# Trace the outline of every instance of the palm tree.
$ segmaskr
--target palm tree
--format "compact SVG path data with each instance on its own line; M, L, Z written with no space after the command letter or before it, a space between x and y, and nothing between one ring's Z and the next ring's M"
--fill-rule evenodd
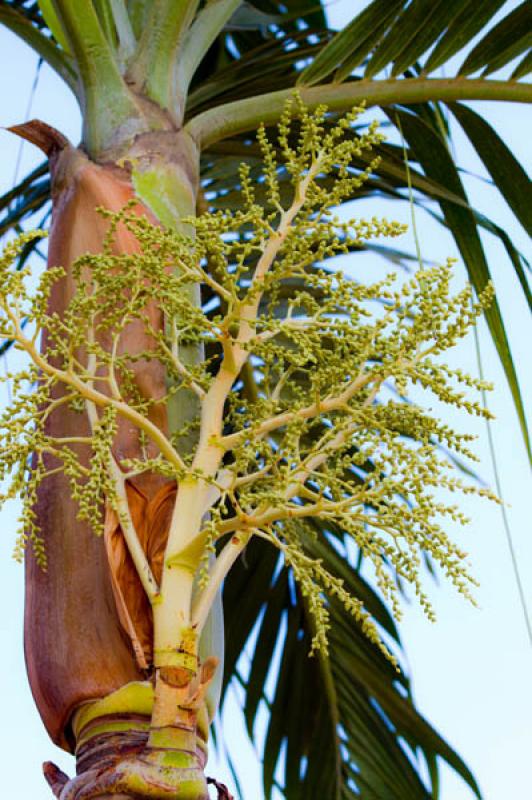
M276 125L295 85L308 109L326 102L331 112L345 112L358 102L380 107L405 144L379 143L380 166L352 198L378 196L436 202L441 223L451 230L478 295L489 282L489 269L478 232L484 228L502 241L529 303L526 262L500 227L471 208L449 146L449 114L459 122L503 196L523 226L531 228L528 180L521 166L488 123L464 102L474 100L530 102L532 89L521 80L529 72L530 5L525 2L509 11L504 0L432 2L373 0L338 34L328 29L324 8L313 0L244 2L233 0L1 0L0 20L31 46L61 76L78 98L83 116L83 143L76 149L59 133L36 121L13 129L43 149L48 159L2 198L2 233L15 230L52 200L52 228L48 262L69 267L80 254L101 251L108 223L94 211L98 205L116 213L131 199L165 228L183 231L182 218L209 210L239 209L237 164L245 161L256 175L261 158L252 134L260 123ZM448 760L479 797L477 785L464 763L413 707L407 674L396 672L375 643L365 637L341 604L331 601L330 656L306 660L314 625L304 598L293 586L289 569L279 568L277 553L257 538L225 580L223 599L226 623L223 698L230 681L239 681L245 690L245 722L252 733L279 630L287 626L263 749L265 795L270 797L280 757L283 752L285 797L436 798L438 757ZM121 689L146 678L149 657L142 645L148 613L145 600L127 598L128 568L119 525L108 539L108 550L77 517L78 510L65 477L58 473L38 496L36 511L45 540L49 567L44 573L31 553L26 556L26 658L34 697L52 740L77 754L82 771L97 764L94 738L77 741L71 715L81 704L119 692L120 727L138 709ZM352 594L362 599L388 637L401 647L396 625L375 590L337 554L344 531L332 529L319 539L305 538L307 554L323 559L332 574L343 579ZM485 315L506 374L527 447L528 438L522 401L501 315L496 300ZM128 502L139 520L154 516L164 488L149 475L129 490ZM170 427L177 428L197 411L191 398L169 410ZM49 766L47 774L56 796L74 797L64 778ZM238 658L250 640L254 649L249 675L241 676ZM422 753L431 777L427 788L411 752ZM509 80L494 80L487 76L517 59ZM116 252L133 253L139 248L130 237L115 242ZM79 421L64 414L56 424L65 437ZM21 268L38 246L34 239L23 248L16 267ZM95 778L80 797L107 796ZM393 248L377 248L380 255L395 261L406 256ZM150 373L146 391L153 392L162 376ZM55 297L55 311L64 311L65 297ZM453 78L430 77L445 67ZM135 659L124 626L137 646ZM505 13L495 25L491 19L500 8ZM253 392L254 374L248 374L248 391ZM116 567L109 580L108 557ZM139 726L129 725L133 740Z

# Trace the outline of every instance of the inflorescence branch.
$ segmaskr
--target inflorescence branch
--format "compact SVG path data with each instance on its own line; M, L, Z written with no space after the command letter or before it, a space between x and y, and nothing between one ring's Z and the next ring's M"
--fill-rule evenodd
M167 544L164 571L173 568L200 541L196 570L201 588L194 600L190 622L200 632L225 576L253 535L265 538L281 551L316 619L313 648L327 649L328 597L337 597L380 647L380 636L367 610L302 546L315 520L343 531L373 564L380 588L398 614L397 578L411 582L429 618L434 614L420 583L420 566L424 552L440 566L466 597L472 580L465 566L465 553L449 539L440 524L443 517L466 523L459 509L440 500L441 489L492 496L489 491L462 484L441 447L471 458L469 434L459 434L406 397L411 386L427 390L443 402L484 417L489 413L460 388L489 388L487 384L442 364L439 357L464 337L493 296L491 286L473 304L470 286L451 294L452 263L424 269L400 284L394 274L374 283L361 284L324 264L375 237L401 235L405 226L385 220L340 219L334 210L369 177L376 160L361 172L352 163L382 139L374 124L361 136L353 128L361 108L334 122L324 106L310 114L296 95L286 106L273 143L262 126L257 134L264 165L261 180L253 182L246 164L240 169L241 205L238 211L205 214L193 220L195 239L154 226L126 208L118 214L102 211L110 220L109 239L102 254L81 256L71 268L77 289L63 317L49 311L50 291L67 273L60 267L48 269L32 292L29 267L15 273L10 266L32 233L8 245L0 264L0 334L26 353L29 366L12 376L14 399L0 420L0 476L12 479L3 500L21 495L24 501L17 554L28 539L43 567L47 558L33 510L39 484L60 469L68 476L82 518L90 521L97 533L102 531L101 504L108 502L116 509L128 547L151 602L161 595L127 508L126 480L147 470L176 481L178 493ZM192 389L200 405L197 444L191 453L180 452L179 441L189 429L167 433L152 421L152 411L177 393L185 403ZM90 420L90 435L52 437L46 421L65 405ZM168 378L165 397L145 397L136 384L137 364L161 364ZM114 447L119 420L125 418L145 444L142 457L119 460ZM119 224L135 234L140 253L113 255L110 243ZM123 337L139 322L150 342L148 349L133 353L123 348ZM183 364L179 343L202 345L207 358L201 363ZM204 310L192 304L188 288L201 284L210 300ZM282 203L280 176L292 186L291 203ZM165 326L158 330L148 309L157 307ZM37 343L44 331L47 344L40 353ZM268 201L256 202L259 184ZM210 552L218 555L208 568Z

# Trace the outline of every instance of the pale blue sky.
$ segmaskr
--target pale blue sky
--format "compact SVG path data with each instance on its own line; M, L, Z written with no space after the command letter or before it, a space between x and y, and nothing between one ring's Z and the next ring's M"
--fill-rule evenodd
M439 616L436 626L427 622L414 604L407 606L401 630L414 677L415 696L420 709L464 757L477 777L487 800L522 800L530 789L529 759L532 746L532 694L530 690L532 655L523 622L499 510L490 503L466 499L461 505L474 520L468 528L454 532L470 554L473 571L481 585L477 593L480 609L471 608L446 585L436 587L426 580ZM3 785L7 796L47 800L51 796L40 773L41 762L50 758L72 773L72 759L50 744L35 711L25 676L22 649L22 569L10 559L14 540L16 511L14 503L0 514L0 635L2 643L1 680L4 724L1 729ZM489 404L497 416L493 429L504 492L528 601L532 606L532 552L529 500L531 492L528 466L510 396L494 351L483 325L481 335L485 373L497 384ZM505 319L509 322L513 355L519 365L524 397L531 397L532 371L530 367L531 335L527 312L505 252L492 237L485 236L485 244ZM36 56L5 29L0 30L0 124L5 126L23 121L36 67ZM75 142L79 137L79 113L71 95L45 66L41 72L31 114L55 126ZM524 164L530 167L531 108L476 103ZM473 204L497 221L530 257L529 241L504 202L485 184L475 179L466 179ZM238 744L234 749L247 787L246 800L261 800L254 752L246 740L233 709L224 715L226 730ZM440 260L457 254L453 241L428 217L418 213L418 228L424 257ZM0 193L11 187L19 142L7 132L0 132ZM491 467L483 423L452 415L453 424L479 433L480 474L491 482ZM447 769L443 770L442 800L468 800L472 795L460 781ZM474 173L485 174L482 166L459 130L454 133L461 164ZM456 362L475 374L474 342L470 337L456 352ZM358 275L383 269L374 257L356 257L351 268ZM331 6L332 24L339 24L349 16L352 3L340 0ZM25 144L20 176L42 159L39 153ZM366 213L389 215L389 204L372 202ZM409 207L393 208L394 217L409 222ZM232 783L224 764L212 767L212 771ZM0 387L0 402L6 401L5 387ZM402 245L412 247L410 233Z

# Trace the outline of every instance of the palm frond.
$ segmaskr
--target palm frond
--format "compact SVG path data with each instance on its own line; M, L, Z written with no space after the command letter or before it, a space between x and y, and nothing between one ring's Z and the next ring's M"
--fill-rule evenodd
M460 774L478 798L478 786L463 761L419 713L413 704L409 680L404 671L397 672L336 601L331 601L330 656L308 658L313 623L288 571L278 563L277 554L259 539L249 547L244 561L231 572L224 587L224 604L227 618L225 696L231 679L238 680L244 691L243 710L249 735L255 741L255 725L260 708L267 713L267 727L262 749L264 792L268 800L275 785L291 800L331 798L379 800L387 796L399 800L427 800L434 797L435 773L427 786L420 776L420 763L442 758ZM372 612L395 651L401 655L401 643L394 622L373 589L346 558L338 532L330 533L327 539L307 536L305 550L313 557L321 558L331 573L344 580L346 587L360 598ZM271 667L279 630L284 631L280 668ZM250 660L248 667L240 656L246 647Z
M444 183L468 205L468 198L450 152L438 133L417 115L403 111L396 111L397 118L406 139L414 151L416 160L420 163L425 173L440 183ZM441 198L439 203L446 221L452 233L464 261L471 282L479 294L491 279L490 270L483 249L476 220L472 210ZM496 298L485 313L489 329L507 378L520 422L524 439L529 453L530 446L524 406L505 328Z
M37 167L14 187L0 198L0 237L10 234L18 235L22 232L24 225L31 221L32 225L37 228L45 227L49 217L50 183L47 161ZM17 259L16 268L20 270L33 253L40 254L39 246L41 244L38 239L32 239L25 247ZM42 212L41 217L35 217L38 212Z

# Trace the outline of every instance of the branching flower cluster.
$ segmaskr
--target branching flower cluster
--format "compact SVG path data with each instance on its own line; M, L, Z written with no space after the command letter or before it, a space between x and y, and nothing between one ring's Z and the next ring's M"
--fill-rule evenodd
M203 588L192 609L192 622L200 628L225 575L252 536L264 537L282 552L316 618L315 648L327 648L328 596L337 596L377 644L381 639L367 611L320 562L309 557L302 544L316 520L344 531L374 565L380 588L397 611L397 577L412 584L429 618L434 614L420 583L420 566L424 553L440 565L460 592L468 596L471 580L464 563L465 554L444 533L442 518L466 522L457 505L442 503L440 490L491 493L461 483L439 446L470 458L470 434L459 434L406 397L410 387L419 386L445 403L485 417L488 413L463 390L490 387L442 363L440 357L465 336L492 297L491 287L474 303L470 286L451 294L452 263L421 270L402 285L393 274L380 282L361 284L321 264L375 237L401 235L404 226L385 220L341 220L334 211L369 175L376 162L360 173L351 163L381 139L374 125L361 137L352 130L360 108L326 128L327 109L310 114L296 97L287 105L274 145L262 128L257 135L265 163L260 185L269 202L259 205L247 166L241 166L242 207L236 212L207 214L194 219L195 238L153 226L129 211L109 215L109 235L103 254L80 257L72 269L77 290L63 316L49 313L50 291L66 277L63 268L48 269L35 292L28 288L29 268L14 273L10 267L27 236L8 246L0 264L0 335L28 354L29 367L11 376L15 398L0 420L0 477L12 479L3 500L20 495L24 498L19 551L28 539L44 567L46 559L33 511L38 484L59 469L68 475L82 517L100 533L103 501L115 506L145 588L152 599L158 592L124 504L124 487L129 477L150 471L174 479L195 510L180 509L177 531L169 531L167 566L192 542L199 542ZM192 401L199 407L193 449L180 447L191 426L167 433L151 421L155 407ZM68 439L49 436L45 420L62 404L74 409L91 424L86 435ZM149 398L138 390L135 368L139 364L161 364L167 377L166 393ZM121 460L114 445L120 419L137 429L143 457ZM113 235L120 224L137 237L141 251L135 255L112 254ZM125 351L120 344L131 325L140 322L151 346L139 352ZM290 175L292 201L281 204L280 172ZM191 287L200 284L209 302L201 307L191 302ZM182 355L192 344L206 356L196 364ZM150 308L162 314L164 325L156 327ZM322 178L333 176L335 186L323 188ZM46 345L41 354L37 343L45 331ZM210 568L205 556L218 553Z

